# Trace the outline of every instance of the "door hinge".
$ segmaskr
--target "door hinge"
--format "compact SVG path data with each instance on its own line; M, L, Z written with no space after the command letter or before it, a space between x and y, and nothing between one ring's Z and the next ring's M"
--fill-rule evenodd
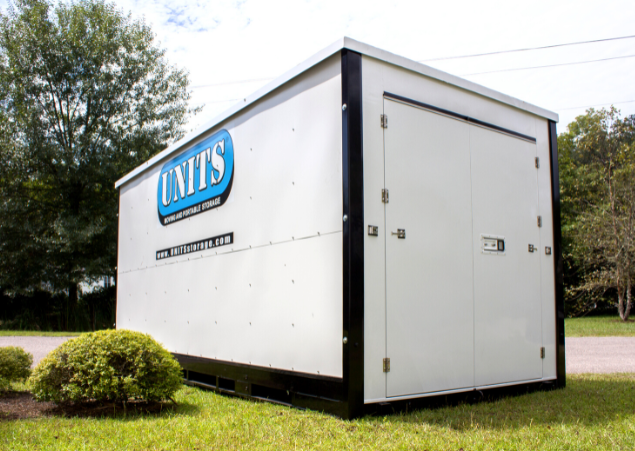
M540 167L540 164L539 157L535 157L535 167L538 168Z
M542 227L542 220L541 216L537 216L537 225L538 227Z
M545 357L545 347L541 347L540 350L540 355L541 359L544 359Z
M387 189L382 189L382 202L385 203L389 203L389 190Z
M390 372L390 358L384 358L383 361L383 372Z
M386 114L381 114L381 127L384 128L388 128L388 119Z

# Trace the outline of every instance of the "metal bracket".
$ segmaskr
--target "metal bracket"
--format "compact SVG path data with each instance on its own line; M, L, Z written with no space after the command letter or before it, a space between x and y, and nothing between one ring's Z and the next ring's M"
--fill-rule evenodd
M540 350L540 355L541 359L544 359L545 357L545 347L541 347Z
M400 239L405 239L406 237L406 233L405 229L398 229L397 232L392 232L391 230L391 235L397 235L397 238Z
M532 253L537 250L535 246L533 244L529 244L528 247L528 252Z
M535 157L535 167L538 169L540 166L539 157Z
M387 189L382 189L382 202L385 203L389 203L389 190Z
M390 358L384 358L383 361L383 372L388 373L386 372L390 372Z
M538 227L542 227L542 220L541 216L537 216L537 225Z
M388 120L387 115L383 114L381 114L381 127L384 128L388 128Z
M551 255L552 251L551 247L547 247L549 246L545 247L545 254L547 255Z
M368 225L368 235L371 236L378 236L378 226Z

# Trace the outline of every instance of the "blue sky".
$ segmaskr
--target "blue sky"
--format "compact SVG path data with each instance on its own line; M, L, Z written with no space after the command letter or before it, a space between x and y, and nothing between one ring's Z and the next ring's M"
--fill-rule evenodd
M635 35L635 5L632 0L577 1L535 0L530 2L504 1L419 1L271 0L217 0L213 1L155 0L116 0L117 5L151 25L161 46L167 48L170 62L190 71L194 104L205 104L204 111L190 122L190 129L205 123L240 99L341 37L347 36L418 61L435 58ZM635 57L585 64L464 76L470 80L559 113L561 130L587 107L613 103L625 114L635 114ZM431 66L459 75L505 69L547 65L635 55L635 38L615 41L472 58L427 62Z

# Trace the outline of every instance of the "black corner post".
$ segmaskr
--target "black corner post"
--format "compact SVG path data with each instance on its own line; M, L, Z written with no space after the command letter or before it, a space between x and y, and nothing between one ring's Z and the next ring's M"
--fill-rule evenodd
M560 200L558 157L556 122L549 121L549 134L552 200L553 234L554 244L553 255L555 259L555 278L556 350L557 378L557 383L558 387L566 387L565 345L564 314L564 286L563 275L564 269L562 249L561 219Z
M364 408L364 249L363 179L362 92L362 55L344 48L341 53L342 95L342 162L343 192L343 335L346 339L343 345L343 371L345 396L347 400L347 418L362 416Z

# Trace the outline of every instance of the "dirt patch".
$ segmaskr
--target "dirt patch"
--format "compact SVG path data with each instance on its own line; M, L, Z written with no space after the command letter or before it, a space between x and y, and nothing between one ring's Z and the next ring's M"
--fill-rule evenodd
M15 420L40 417L47 415L47 411L55 407L54 403L45 402L43 403L35 401L30 392L7 392L0 394L0 421L7 420Z
M37 402L29 392L7 392L0 395L0 421L16 420L49 416L78 417L107 417L146 414L157 414L167 410L172 410L177 406L173 403L132 401L125 403L113 403L91 402L60 405L50 402Z

